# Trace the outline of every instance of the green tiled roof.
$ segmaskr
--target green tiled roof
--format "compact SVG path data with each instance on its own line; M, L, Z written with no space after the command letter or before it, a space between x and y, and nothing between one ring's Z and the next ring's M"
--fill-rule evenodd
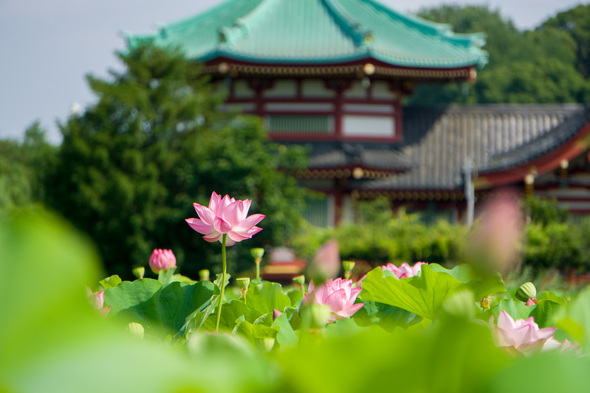
M331 64L372 58L394 66L443 69L470 66L483 66L487 61L487 53L481 49L485 42L485 34L455 34L449 25L430 22L411 15L396 12L373 0L229 0L205 12L181 21L161 26L157 33L145 35L126 34L128 46L132 48L144 41L152 41L159 46L180 46L189 58L199 61L206 61L220 56L241 61L266 64Z

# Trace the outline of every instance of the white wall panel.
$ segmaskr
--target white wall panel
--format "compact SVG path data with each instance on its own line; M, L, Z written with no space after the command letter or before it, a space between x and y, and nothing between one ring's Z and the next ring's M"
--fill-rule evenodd
M345 115L343 118L343 135L348 136L360 136L383 137L393 137L395 134L395 119L392 117L379 117L367 116Z

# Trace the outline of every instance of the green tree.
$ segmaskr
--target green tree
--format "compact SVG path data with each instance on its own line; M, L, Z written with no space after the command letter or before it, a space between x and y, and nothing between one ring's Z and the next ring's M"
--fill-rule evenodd
M528 49L528 42L521 32L515 27L512 21L506 19L496 10L492 10L487 6L475 6L443 5L442 6L422 9L418 14L421 18L441 23L447 23L452 26L452 30L458 33L485 33L487 37L484 49L489 53L489 63L486 68L522 59Z
M556 199L548 199L535 196L530 196L525 198L523 204L527 217L529 217L531 223L538 224L545 226L555 223L565 223L569 220L570 216L567 208L560 206Z
M418 15L426 19L451 24L454 31L461 33L485 32L487 36L485 49L489 52L489 64L479 73L478 80L475 84L464 83L460 84L432 85L420 86L414 95L408 99L408 105L423 105L447 103L545 103L586 102L589 96L590 87L584 77L575 69L580 60L580 45L573 34L566 31L557 24L546 23L541 28L531 31L520 32L511 21L504 18L496 11L492 11L486 6L444 6L422 10ZM582 19L581 15L576 14L576 18Z
M46 139L46 131L41 125L39 121L34 121L25 131L24 137L20 147L24 160L25 165L28 167L30 173L32 197L34 201L46 204L48 195L47 191L52 185L50 182L53 170L55 169L58 147L49 143Z
M196 217L192 202L207 204L212 191L242 199L253 199L252 212L266 213L267 217L260 225L265 229L244 245L232 246L232 251L263 245L280 243L298 225L303 193L290 173L306 164L301 150L276 145L269 142L259 120L252 117L217 111L224 96L215 92L196 64L186 61L181 53L148 46L143 46L118 56L126 67L122 73L111 72L111 81L88 76L91 88L98 98L98 102L80 116L72 116L60 126L63 136L58 165L54 178L53 206L96 242L109 272L128 276L133 266L146 265L154 248L173 249L183 273L191 275L218 259L220 244L208 244L183 221L187 218ZM240 263L245 264L250 260L240 259Z
M32 200L31 183L29 171L25 164L20 147L16 141L10 140L0 140L0 216L6 214L17 207L30 204Z
M587 79L590 75L590 4L578 6L566 11L558 13L555 17L549 19L537 30L544 31L551 28L558 29L565 32L572 37L576 45L576 66L579 72Z
M17 207L22 207L37 203L45 203L46 197L47 179L54 166L56 153L56 147L48 143L45 138L45 131L37 120L27 128L22 142L8 139L0 141L0 212L6 213Z
M587 81L577 72L573 66L564 63L554 58L540 58L534 61L524 61L500 65L483 73L477 84L473 87L480 103L560 103L585 102L589 96L590 88Z

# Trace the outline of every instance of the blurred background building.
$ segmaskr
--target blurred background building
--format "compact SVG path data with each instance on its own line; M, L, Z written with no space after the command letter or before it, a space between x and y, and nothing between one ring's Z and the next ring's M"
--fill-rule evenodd
M353 200L387 196L394 206L422 212L426 219L444 217L456 222L472 220L474 202L506 186L531 194L556 198L573 213L580 216L590 214L590 186L588 145L590 141L590 112L586 106L577 104L525 105L446 105L431 107L404 107L403 102L421 84L473 82L487 62L484 34L454 34L450 25L434 23L393 10L371 0L231 0L198 15L161 27L154 34L125 36L130 49L147 41L159 46L180 47L188 58L204 65L202 71L211 76L211 82L228 92L224 110L236 109L262 117L270 138L281 143L309 145L310 167L298 173L301 185L320 192L322 197L310 201L306 219L318 226L329 226L353 219Z

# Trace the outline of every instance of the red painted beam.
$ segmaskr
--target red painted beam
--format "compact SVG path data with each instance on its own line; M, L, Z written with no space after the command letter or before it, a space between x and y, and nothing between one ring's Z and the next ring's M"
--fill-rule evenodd
M590 122L587 122L579 131L575 136L563 145L551 151L543 156L523 164L510 168L494 172L480 174L475 182L476 188L486 188L495 187L512 184L523 181L525 176L530 173L543 174L559 168L563 159L570 161L586 151L590 145Z

